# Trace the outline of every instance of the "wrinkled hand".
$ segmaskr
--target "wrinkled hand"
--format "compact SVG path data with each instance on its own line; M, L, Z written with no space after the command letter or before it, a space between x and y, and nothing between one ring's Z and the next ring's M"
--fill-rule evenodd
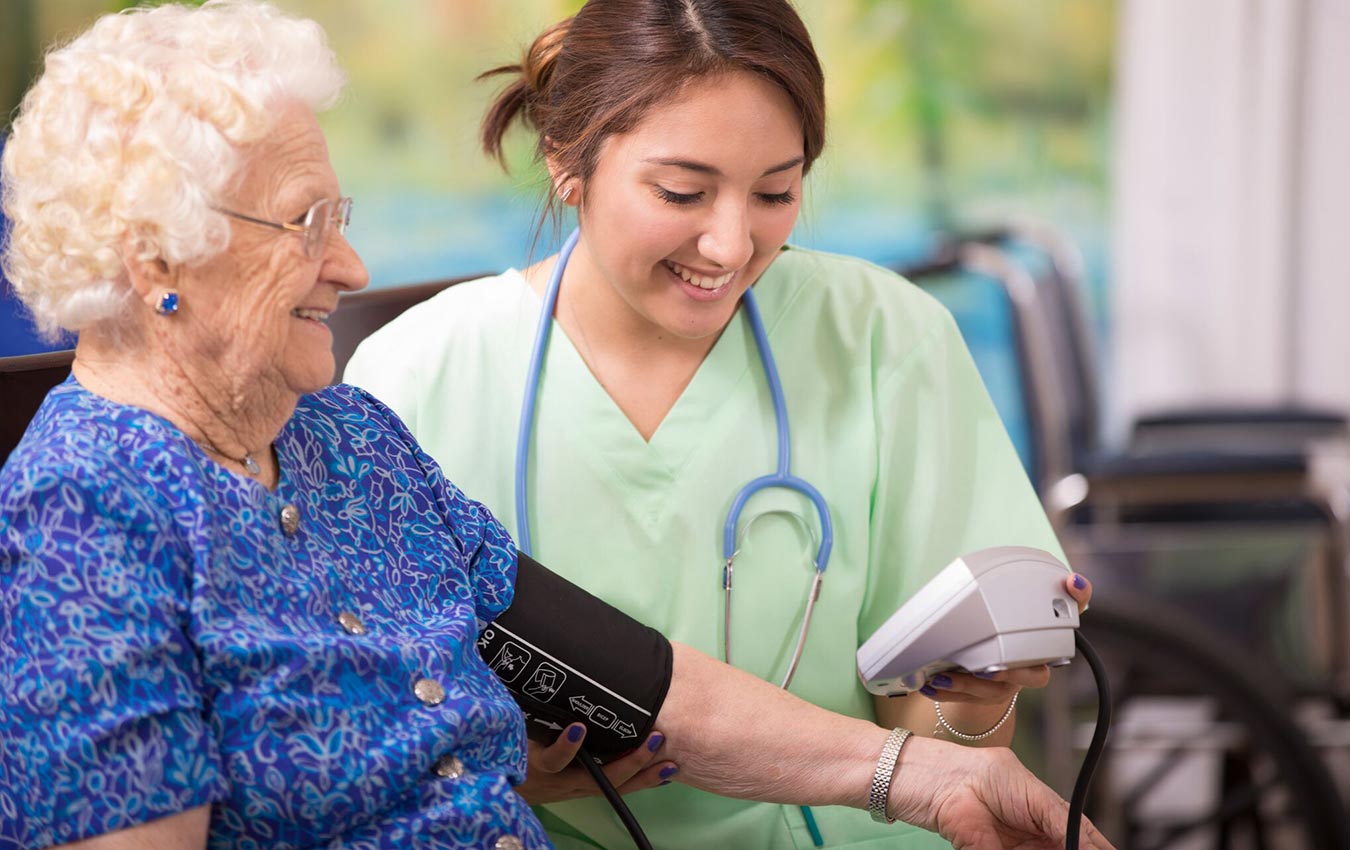
M1030 773L1007 748L965 748L943 742L913 737L905 744L897 779L904 778L902 793L893 786L892 799L900 796L890 814L938 833L957 850L1059 850L1063 849L1067 826L1068 804ZM1110 842L1084 817L1081 825L1079 850L1114 850Z
M966 703L1005 707L1021 688L1043 688L1050 680L1050 668L1043 665L1016 669L988 675L949 671L933 676L920 691L924 696L946 703ZM1066 590L1078 605L1080 614L1087 610L1092 593L1091 583L1084 577L1076 573L1065 579Z
M529 766L526 781L514 789L531 805L541 804L599 795L600 790L583 766L572 763L585 739L585 726L575 722L562 731L553 744L547 746L528 741ZM621 795L668 783L678 770L675 763L657 758L665 739L659 732L652 732L645 741L632 752L605 765L603 771Z

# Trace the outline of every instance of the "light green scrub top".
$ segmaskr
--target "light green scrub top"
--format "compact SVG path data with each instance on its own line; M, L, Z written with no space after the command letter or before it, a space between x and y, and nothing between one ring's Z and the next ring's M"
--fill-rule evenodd
M834 548L792 693L834 711L874 720L872 703L856 675L855 649L927 580L960 554L992 545L1030 545L1061 554L1052 532L950 315L933 298L892 273L860 260L793 248L783 251L754 287L790 411L792 470L820 489L833 512ZM776 434L771 399L744 311L738 311L649 443L642 438L597 382L564 332L555 325L542 374L530 466L529 502L536 559L669 637L721 658L723 645L722 532L730 503L743 484L776 468ZM541 301L517 270L456 286L403 314L360 345L344 378L372 392L399 414L453 482L492 510L514 534L514 458L520 407ZM775 489L752 498L741 519L754 524L735 563L733 657L736 665L778 684L786 669L805 604L819 532L814 507L798 494ZM656 848L812 848L799 808L720 798L676 783L625 797ZM602 797L538 808L558 848L628 848L632 841ZM827 847L946 848L938 837L902 823L878 825L861 809L813 808Z

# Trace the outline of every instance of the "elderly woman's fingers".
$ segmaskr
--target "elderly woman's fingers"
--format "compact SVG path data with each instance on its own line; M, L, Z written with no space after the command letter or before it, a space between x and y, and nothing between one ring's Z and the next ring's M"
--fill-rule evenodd
M1080 614L1088 609L1092 593L1092 584L1086 577L1079 573L1074 573L1065 580L1065 585L1070 596L1074 598L1078 605Z
M1089 819L1083 817L1079 833L1079 846L1091 850L1115 850L1114 846L1095 826Z
M1045 848L1064 846L1069 805L1027 770L1008 749L955 748L947 750L941 770L947 772L949 782L938 782L935 788L935 830L955 846L979 850L1005 850L1010 847ZM1080 847L1095 850L1114 850L1111 845L1091 823L1084 819L1080 828ZM963 781L950 781L956 775L963 776Z

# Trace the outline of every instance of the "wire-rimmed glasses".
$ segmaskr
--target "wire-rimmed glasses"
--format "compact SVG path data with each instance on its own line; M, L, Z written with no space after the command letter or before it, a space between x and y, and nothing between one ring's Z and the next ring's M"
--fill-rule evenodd
M314 203L301 218L293 222L277 222L259 218L216 206L217 211L243 221L280 230L297 233L303 236L305 256L311 259L319 257L326 243L331 225L340 234L345 234L351 218L352 200L349 196L335 199L324 198Z

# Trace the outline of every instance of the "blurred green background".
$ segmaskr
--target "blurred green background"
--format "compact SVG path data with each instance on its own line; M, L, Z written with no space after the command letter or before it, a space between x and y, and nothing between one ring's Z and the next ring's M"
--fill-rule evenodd
M898 266L922 260L945 229L982 227L1015 216L1039 218L1060 228L1084 250L1099 324L1107 324L1105 285L1112 79L1118 9L1114 0L819 0L798 3L826 70L828 121L827 149L808 177L795 243ZM478 150L478 122L501 81L475 82L478 73L516 59L542 28L578 10L581 0L277 0L280 7L319 21L351 78L345 101L321 118L344 192L357 199L349 238L368 264L376 288L518 267L550 252L551 229L537 246L533 241L545 184L543 170L532 160L533 140L523 131L508 139L510 175ZM953 312L1023 461L1031 464L1030 438L1005 301L993 283L969 276L933 289ZM44 50L79 33L98 16L137 4L123 0L0 0L0 101L6 121L38 68Z
M826 67L830 126L827 151L808 181L805 210L794 241L891 263L920 254L933 228L987 222L1010 212L1035 215L1069 228L1088 246L1102 245L1106 214L1111 80L1117 6L1108 0L819 0L799 4ZM375 287L523 264L539 204L540 172L530 164L530 140L520 133L513 141L512 175L505 175L479 152L475 133L484 108L499 82L475 83L474 76L495 64L512 61L542 27L580 8L575 0L278 0L282 7L322 23L352 80L346 101L323 119L344 191L358 199L352 239L371 267ZM6 122L48 46L71 37L99 15L135 4L105 0L0 0L0 105Z

